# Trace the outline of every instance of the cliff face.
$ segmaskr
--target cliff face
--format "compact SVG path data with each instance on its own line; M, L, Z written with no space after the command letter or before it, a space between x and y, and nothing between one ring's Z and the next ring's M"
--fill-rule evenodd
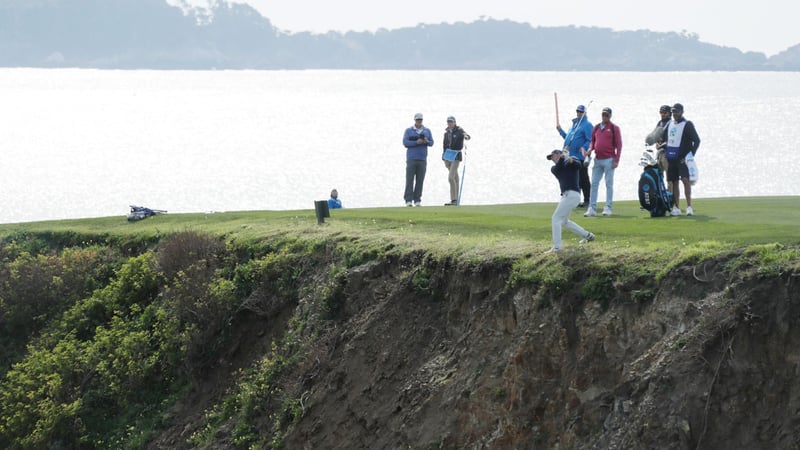
M800 370L800 304L798 248L775 245L712 253L696 250L656 263L643 252L575 248L551 256L446 256L358 238L269 240L239 243L188 231L138 246L85 244L41 252L41 239L0 244L0 374L0 448L226 449L255 448L324 449L557 449L794 449L800 447L800 390L795 380Z
M306 359L281 377L283 389L298 399L299 411L281 442L287 448L460 448L483 449L561 448L758 449L797 448L800 443L800 390L795 380L800 369L800 305L797 272L738 277L724 258L674 270L659 281L587 289L588 275L579 273L557 289L544 283L514 281L512 262L460 263L416 255L375 261L351 269L337 277L329 303L331 315L324 330L315 330ZM289 326L276 322L277 312L270 321L242 323L239 331L251 341L263 329ZM303 316L314 315L309 296L281 307ZM231 431L222 426L215 436L213 446L234 447ZM266 406L261 423L267 428L282 411ZM152 447L181 444L176 435L166 435ZM322 280L318 274L306 277L308 289ZM257 349L257 343L247 342L247 349Z

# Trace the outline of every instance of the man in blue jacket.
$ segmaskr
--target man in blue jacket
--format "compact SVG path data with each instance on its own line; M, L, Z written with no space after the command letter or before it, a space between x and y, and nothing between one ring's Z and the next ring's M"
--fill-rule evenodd
M591 188L591 182L588 173L588 164L583 164L586 156L586 151L589 149L593 127L586 116L586 109L584 105L578 105L576 108L576 118L572 119L572 125L569 132L565 132L558 123L557 128L559 133L564 139L564 144L563 151L568 152L569 156L573 157L581 162L582 166L579 172L579 181L583 196L583 201L576 206L583 207L589 204Z
M404 196L406 206L417 206L421 206L421 199L426 171L428 151L428 147L433 146L433 139L430 129L423 126L423 116L420 112L414 115L414 125L406 129L403 138L403 144L406 148L406 182Z
M571 156L567 156L557 149L546 155L546 158L554 163L551 172L558 179L561 193L561 199L552 216L552 235L553 247L544 253L555 253L560 251L562 243L562 227L566 228L573 233L582 238L580 242L582 244L593 241L595 237L594 233L589 232L574 222L570 220L570 213L577 205L580 199L578 175L582 163Z

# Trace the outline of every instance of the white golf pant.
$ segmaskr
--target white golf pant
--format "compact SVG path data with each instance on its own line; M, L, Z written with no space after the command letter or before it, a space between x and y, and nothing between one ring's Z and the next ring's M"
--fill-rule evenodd
M562 245L562 227L566 227L570 231L578 236L583 238L587 236L588 232L580 226L569 219L571 213L580 202L581 197L580 192L569 190L562 194L561 199L552 216L552 232L553 248L560 249Z

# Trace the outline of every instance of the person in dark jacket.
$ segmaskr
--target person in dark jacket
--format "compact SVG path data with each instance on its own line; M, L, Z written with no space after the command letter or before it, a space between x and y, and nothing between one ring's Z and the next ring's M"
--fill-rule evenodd
M406 181L404 195L405 205L411 207L413 202L413 206L421 206L421 199L427 166L428 147L433 146L433 139L430 129L423 126L423 115L417 112L414 117L414 125L406 129L403 136L403 144L406 148Z
M690 153L695 156L700 144L700 139L693 123L683 117L683 104L675 103L671 110L673 119L665 130L664 137L666 144L666 150L665 155L668 163L667 174L667 181L672 188L674 206L670 212L672 216L682 215L679 202L680 198L680 184L678 180L682 180L687 204L686 215L693 216L691 197L691 185L688 168L685 161L686 156Z
M460 127L456 124L456 120L454 116L447 117L447 126L444 133L443 144L443 152L442 159L446 168L448 169L448 179L450 190L451 201L444 206L452 206L458 204L459 194L459 178L458 169L460 164L463 159L464 141L470 139L470 136ZM447 150L455 150L455 155L453 160L447 159L446 154Z
M593 241L595 237L594 233L589 232L574 222L570 220L570 214L580 201L581 196L579 185L579 171L583 164L580 160L563 154L561 150L555 149L545 157L554 163L551 171L558 180L561 192L561 199L552 216L552 235L553 247L544 253L555 253L561 250L562 242L562 227L566 228L573 233L582 238L580 242L582 244Z

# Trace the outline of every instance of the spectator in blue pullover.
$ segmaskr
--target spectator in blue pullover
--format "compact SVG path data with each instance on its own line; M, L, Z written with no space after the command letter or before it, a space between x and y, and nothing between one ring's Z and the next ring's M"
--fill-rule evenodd
M417 206L421 206L421 199L426 171L428 151L428 147L433 146L433 139L430 129L423 126L423 116L420 112L414 115L414 125L406 129L403 138L403 144L406 148L406 182L404 196L406 206Z
M582 162L571 156L565 156L561 150L555 149L545 157L554 163L551 171L559 182L561 193L561 199L552 216L552 235L553 247L544 253L555 253L561 250L562 242L562 227L566 227L571 232L582 238L580 242L582 244L593 241L596 236L569 219L571 211L575 208L580 200L579 181L579 170L583 166Z
M568 152L569 156L579 160L583 163L590 145L593 128L586 114L586 109L584 105L578 105L576 108L576 118L572 119L572 125L569 132L565 132L558 123L557 128L559 133L564 140L564 144L563 151ZM583 202L579 203L578 207L585 207L590 201L591 183L588 172L588 164L583 164L579 173L579 179L580 185L583 195Z
M330 197L328 201L328 205L329 209L341 209L343 206L341 201L338 197L338 190L334 188L331 192Z

